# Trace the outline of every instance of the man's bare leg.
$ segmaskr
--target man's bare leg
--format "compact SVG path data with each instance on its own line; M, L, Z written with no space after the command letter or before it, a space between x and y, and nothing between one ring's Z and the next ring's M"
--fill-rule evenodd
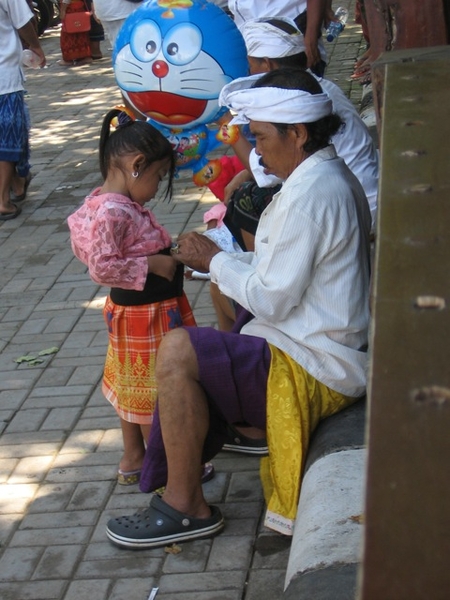
M209 426L209 413L206 396L198 381L198 364L196 354L191 344L189 334L183 329L177 329L168 333L163 339L158 351L156 367L156 375L158 390L158 400L161 428L168 466L168 480L163 496L164 501L177 510L194 517L201 518L209 517L211 513L203 495L201 484L201 463L203 446Z

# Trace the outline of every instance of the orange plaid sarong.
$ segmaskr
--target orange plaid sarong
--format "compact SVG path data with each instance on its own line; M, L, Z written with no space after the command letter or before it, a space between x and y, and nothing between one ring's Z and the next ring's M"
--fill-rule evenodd
M152 424L157 396L155 373L156 352L163 337L168 331L183 325L196 326L195 320L185 293L181 296L150 304L135 306L123 306L114 304L108 296L103 312L109 335L109 343L105 363L102 390L106 398L114 407L121 418L131 423Z

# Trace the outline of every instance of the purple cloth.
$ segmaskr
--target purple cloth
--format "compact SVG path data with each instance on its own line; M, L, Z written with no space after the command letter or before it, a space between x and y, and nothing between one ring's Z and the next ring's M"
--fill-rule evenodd
M220 451L227 437L226 432L227 423L245 423L265 430L266 424L266 398L267 382L271 358L269 346L264 339L232 332L228 333L209 328L185 327L196 351L199 365L199 380L208 398L210 415L210 427L204 444L202 462L207 462ZM167 464L160 426L158 405L155 412L148 445L143 465L140 482L140 491L151 492L167 483ZM248 318L248 314L240 312L235 327L240 328Z

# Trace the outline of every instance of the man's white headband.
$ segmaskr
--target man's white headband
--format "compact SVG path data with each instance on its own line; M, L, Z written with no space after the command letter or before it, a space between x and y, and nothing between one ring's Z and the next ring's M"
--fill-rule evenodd
M260 78L262 74L236 79L225 86L222 90L219 97L219 105L228 107L231 112L237 115L230 121L230 125L245 124L251 120L263 122L293 124L314 122L332 113L332 102L326 93L314 94L296 89L286 89L274 87L251 88L252 84Z
M280 58L295 55L305 51L305 47L303 34L299 31L293 19L277 17L277 20L283 21L293 27L296 33L288 33L267 22L267 18L249 20L244 23L240 30L243 36L246 46L248 56L258 58Z

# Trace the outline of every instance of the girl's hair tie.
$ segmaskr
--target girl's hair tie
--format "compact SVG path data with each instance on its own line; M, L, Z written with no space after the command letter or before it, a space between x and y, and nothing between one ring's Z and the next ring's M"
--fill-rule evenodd
M123 111L121 111L117 116L117 124L116 128L118 129L131 125L134 121L127 112Z

